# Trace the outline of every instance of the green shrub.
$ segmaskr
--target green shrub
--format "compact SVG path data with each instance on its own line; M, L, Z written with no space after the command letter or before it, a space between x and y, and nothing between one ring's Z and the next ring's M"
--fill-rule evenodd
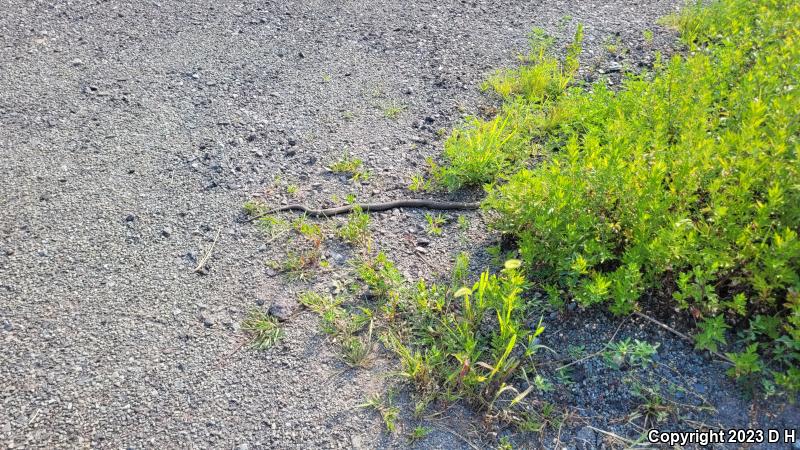
M587 89L569 88L554 73L551 60L539 60L540 69L527 68L505 72L504 78L521 80L541 71L554 79L551 83L488 83L510 102L489 124L504 124L491 146L465 145L445 147L445 157L452 164L440 172L463 171L461 183L491 183L501 178L508 181L491 189L485 206L496 213L495 228L518 237L520 253L531 274L551 291L558 286L583 305L606 304L617 314L635 311L639 297L646 292L660 293L703 320L697 347L712 349L729 342L729 324L746 329L740 336L748 350L730 357L740 366L733 375L756 373L752 356L756 351L771 368L776 383L791 391L800 385L800 272L800 162L797 157L800 128L800 3L780 0L720 0L705 6L690 7L669 21L678 26L690 53L664 62L658 59L652 73L629 77L616 93L600 82ZM553 152L535 168L524 162L537 142ZM526 128L509 111L526 111ZM559 95L539 86L560 84ZM471 143L487 140L472 132Z

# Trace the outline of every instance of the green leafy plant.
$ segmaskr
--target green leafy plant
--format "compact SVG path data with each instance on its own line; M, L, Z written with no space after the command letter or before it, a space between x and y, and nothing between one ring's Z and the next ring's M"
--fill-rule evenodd
M400 376L410 380L420 393L448 398L465 398L492 409L503 393L516 391L505 382L515 376L521 376L520 366L523 357L527 364L532 364L535 336L544 331L543 326L533 332L524 323L526 308L521 296L526 283L518 261L510 260L500 274L492 275L485 271L471 287L462 287L454 291L420 282L412 301L414 307L406 310L407 318L402 334L414 337L406 341L390 335L386 345L399 355L401 362ZM515 404L526 396L530 390L522 393L516 392ZM529 345L533 352L526 352Z
M385 253L380 252L373 258L364 258L356 264L356 272L360 279L365 282L371 294L380 299L387 299L390 297L397 297L397 291L403 279L402 275L396 268L393 262L389 260Z
M643 38L648 45L652 44L652 43L654 39L654 34L652 30L647 29L642 32Z
M497 447L497 450L513 450L513 446L507 436L502 436L499 441L499 443Z
M393 405L392 402L391 396L385 400L378 394L373 394L362 404L358 407L365 408L371 408L378 412L380 415L388 432L393 433L397 430L397 422L400 412L399 408Z
M356 182L362 180L366 180L369 176L369 172L363 169L363 160L353 157L346 151L342 158L332 164L329 168L331 172L339 174L344 174L349 176L351 180Z
M273 239L285 234L287 232L292 228L291 224L285 220L271 215L267 215L259 218L255 223L257 228L271 239Z
M320 317L320 329L332 338L339 346L342 358L350 367L365 367L373 347L373 331L374 319L372 311L366 308L356 308L349 311L343 307L344 300L340 297L334 297L330 295L324 295L311 291L300 294L298 298L299 302ZM361 331L366 327L366 332Z
M356 205L353 210L349 215L345 224L340 227L337 231L337 235L344 240L351 244L356 245L364 244L369 237L369 232L368 228L370 219L368 214L364 213L361 207Z
M470 261L468 252L460 252L455 259L455 263L452 270L452 286L455 288L462 286L466 283L469 275L469 263Z
M437 236L441 235L443 231L442 226L446 222L444 217L440 214L434 215L426 212L425 217L427 224L427 228L428 234Z
M411 177L411 182L408 189L413 192L419 192L430 191L432 188L432 184L430 179L426 179L423 175L416 174Z
M352 367L363 367L366 363L373 346L372 338L373 328L373 322L370 320L367 334L363 336L354 336L352 335L345 338L342 344L342 351L345 362ZM360 327L356 322L356 326Z
M616 369L620 369L625 364L644 367L651 364L653 356L657 353L658 343L654 345L647 342L636 339L631 343L629 338L624 340L616 342L612 342L607 345L607 350L603 353L604 359L608 365Z
M727 342L725 336L725 332L729 327L725 322L724 317L720 315L707 319L699 324L700 332L695 337L695 347L698 349L710 350L716 352L718 349L718 345L723 345Z
M734 377L739 378L752 375L756 373L761 372L763 364L757 354L758 344L751 344L744 352L736 353L726 353L726 356L733 362L734 366L728 369L728 374Z
M517 239L520 255L534 276L560 303L570 299L586 306L605 304L617 315L634 312L643 293L667 293L667 299L699 319L698 348L714 350L725 344L726 317L750 318L759 315L776 318L781 325L769 327L772 339L754 329L758 357L767 365L759 374L770 376L778 386L792 392L800 384L795 367L800 363L800 240L797 233L800 220L800 165L798 147L800 90L796 88L800 55L794 30L800 17L800 4L776 0L720 0L689 7L671 19L691 53L664 60L657 56L652 73L629 75L615 92L599 81L587 89L571 84L578 62L580 31L563 62L556 61L535 43L529 65L496 73L485 84L506 100L497 117L485 121L477 119L456 130L444 146L445 165L436 169L439 182L449 188L486 184L490 194L484 205L491 213L494 228Z
M246 215L253 217L258 216L265 213L268 209L266 205L262 202L257 200L252 199L247 201L243 205L243 210Z
M421 440L428 436L434 429L428 427L422 426L416 426L409 435L409 441L416 442Z

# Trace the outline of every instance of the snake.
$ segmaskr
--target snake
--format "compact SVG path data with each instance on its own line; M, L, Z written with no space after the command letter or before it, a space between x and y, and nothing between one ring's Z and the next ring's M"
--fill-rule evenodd
M461 202L441 201L418 199L402 199L393 201L374 203L356 203L324 209L314 209L302 204L292 204L280 206L248 219L251 222L271 214L288 211L297 211L313 217L327 217L349 213L358 207L365 212L379 212L399 208L409 208L439 210L475 210L480 208L480 202Z

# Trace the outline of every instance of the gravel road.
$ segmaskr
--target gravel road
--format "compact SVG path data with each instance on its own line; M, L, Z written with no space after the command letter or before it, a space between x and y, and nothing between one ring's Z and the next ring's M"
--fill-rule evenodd
M441 153L440 129L449 129L463 116L496 102L479 92L478 84L492 69L515 64L532 26L542 26L564 43L579 22L586 24L586 66L604 69L603 43L618 37L644 56L641 31L657 29L655 47L674 39L654 22L681 3L673 0L607 1L335 1L50 1L2 0L0 18L0 448L365 448L406 446L406 438L386 434L377 415L356 407L369 393L384 389L385 360L367 371L348 371L316 329L314 317L300 313L286 324L286 339L264 354L240 349L244 337L237 327L248 310L291 298L302 287L272 275L264 263L274 251L254 229L235 221L244 201L281 181L299 186L297 198L318 205L352 192L367 201L406 197L409 177L423 168L425 158ZM375 214L379 240L413 277L432 265L445 271L458 241L446 234L421 255L401 239L423 221L415 211ZM455 422L436 430L421 447L467 448L463 436L476 442L492 441ZM324 170L346 151L363 159L373 175L368 182L352 184ZM192 271L220 231L206 274ZM396 120L384 116L388 106L403 106Z

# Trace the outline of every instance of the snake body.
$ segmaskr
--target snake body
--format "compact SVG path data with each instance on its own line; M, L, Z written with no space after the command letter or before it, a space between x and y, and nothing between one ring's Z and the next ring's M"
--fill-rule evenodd
M376 212L385 211L397 208L417 208L437 210L474 210L479 208L481 202L455 202L414 199L402 199L400 200L376 203L359 203L324 209L313 209L301 204L293 204L281 206L249 219L253 221L265 216L276 213L286 211L298 211L314 217L327 217L349 213L356 207L360 207L363 212Z

